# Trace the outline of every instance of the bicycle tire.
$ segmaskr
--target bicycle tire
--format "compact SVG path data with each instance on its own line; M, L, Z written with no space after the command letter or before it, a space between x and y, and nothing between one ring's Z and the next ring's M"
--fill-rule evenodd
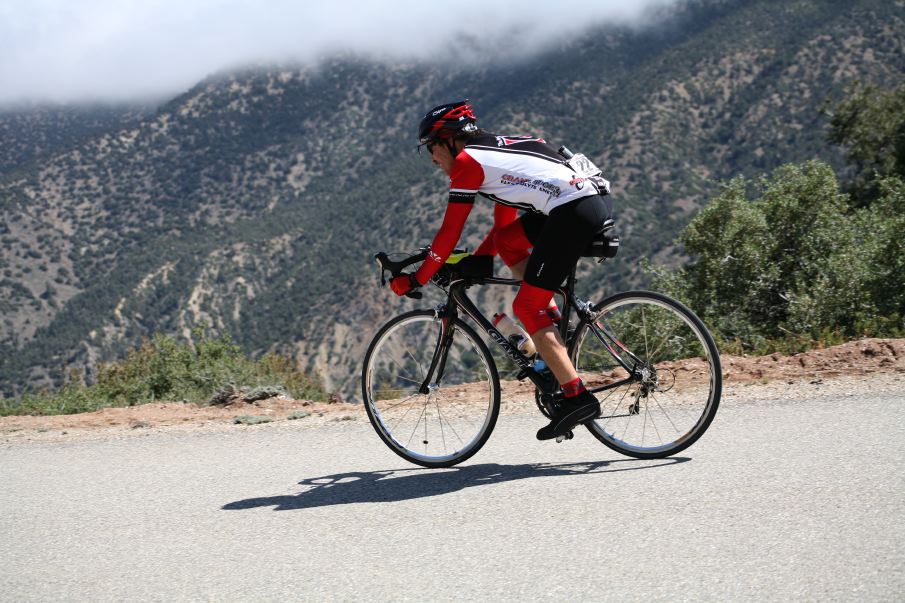
M653 459L674 455L695 443L709 427L715 417L721 396L722 376L719 353L712 337L701 320L687 307L666 295L647 291L630 291L614 295L593 306L594 318L590 321L582 319L569 346L569 355L580 376L601 401L601 415L585 425L595 437L613 450L634 458ZM602 390L605 385L626 380L629 374L606 348L604 341L635 371L636 379L617 388ZM644 438L651 433L647 446Z
M397 454L411 463L430 468L450 467L466 460L479 451L493 431L500 410L500 385L498 373L489 349L472 328L457 318L449 326L455 330L442 381L426 394L420 394L418 390L437 347L442 322L432 310L415 310L395 317L380 329L369 345L362 367L362 392L365 408L372 425L384 443ZM420 436L423 427L423 440L413 442L416 431ZM409 417L413 408L418 415Z

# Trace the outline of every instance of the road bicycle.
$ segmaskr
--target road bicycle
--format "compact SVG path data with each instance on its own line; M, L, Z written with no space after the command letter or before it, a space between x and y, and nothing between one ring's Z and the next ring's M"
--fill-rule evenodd
M538 358L526 356L494 327L465 292L475 286L519 286L521 281L492 275L492 257L471 256L457 251L431 281L446 292L447 300L433 309L412 310L390 319L375 335L365 355L362 374L362 391L365 408L372 425L387 446L407 461L426 467L448 467L461 463L479 451L491 435L500 411L501 381L492 353L469 320L520 369L517 380L529 379L535 385L535 403L542 414L550 419L562 398L559 385ZM702 321L687 307L666 295L648 291L630 291L616 294L595 303L575 297L576 268L557 294L564 300L558 328L580 378L601 403L601 414L584 425L604 445L622 454L641 459L665 458L685 449L699 439L712 422L719 404L722 385L720 359L715 343ZM582 256L604 260L615 255L619 242L610 219ZM381 284L386 285L386 272L394 276L426 257L426 248L418 253L393 262L385 252L375 255L381 271ZM556 441L574 437L572 431ZM409 297L421 298L416 290Z

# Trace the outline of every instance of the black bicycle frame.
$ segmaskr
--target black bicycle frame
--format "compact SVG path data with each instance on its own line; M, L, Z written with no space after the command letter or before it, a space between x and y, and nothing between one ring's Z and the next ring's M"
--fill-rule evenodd
M453 335L453 330L450 326L458 316L459 307L495 342L503 349L507 356L522 369L517 379L528 378L540 391L544 391L546 380L533 369L531 361L498 330L494 326L475 305L465 292L470 284L520 286L521 280L494 277L483 279L478 283L470 283L464 280L453 282L449 286L447 303L437 310L442 326L431 363L419 392L427 395L432 383L439 383L444 373L447 358ZM616 388L639 379L636 363L634 368L626 364L610 344L610 340L630 354L635 361L640 361L609 334L592 322L591 329L617 362L630 374L628 378L617 382L588 390L594 393ZM570 274L565 288L556 291L564 300L560 331L563 341L567 343L568 327L572 310L581 313L574 297L575 273L574 268Z

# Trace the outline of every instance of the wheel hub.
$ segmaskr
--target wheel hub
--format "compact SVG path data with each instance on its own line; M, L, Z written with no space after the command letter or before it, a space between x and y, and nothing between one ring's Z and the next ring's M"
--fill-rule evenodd
M653 366L646 364L638 369L637 374L641 383L641 389L645 397L650 391L658 389L659 383L658 373Z

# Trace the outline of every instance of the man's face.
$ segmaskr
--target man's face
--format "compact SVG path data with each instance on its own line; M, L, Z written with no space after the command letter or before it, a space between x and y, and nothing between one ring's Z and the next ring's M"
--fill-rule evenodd
M454 160L454 159L447 145L441 142L442 143L432 143L427 145L429 151L430 151L432 162L443 170L448 175L450 175Z

